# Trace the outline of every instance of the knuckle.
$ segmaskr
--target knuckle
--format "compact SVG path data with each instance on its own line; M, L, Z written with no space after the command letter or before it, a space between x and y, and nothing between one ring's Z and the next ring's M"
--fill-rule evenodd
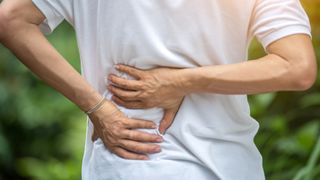
M130 107L133 108L138 108L139 107L139 103L137 102L130 104Z
M125 88L129 88L129 87L127 83L123 81L119 81L119 85Z
M126 119L122 121L123 128L124 127L129 127L130 125L130 124L129 120Z
M120 71L124 71L125 69L125 67L121 65L119 65L118 68Z
M132 144L130 148L132 151L137 152L142 152L142 150L140 146L136 144Z
M123 92L123 96L127 97L131 97L132 95L132 93L127 92Z
M139 141L147 141L148 139L148 137L144 134L139 134L137 137L138 140L139 138Z
M121 96L122 94L122 90L121 92L118 88L114 87L111 89L113 89L112 92L118 96Z
M128 157L124 154L126 153L124 153L118 149L115 149L113 152L119 156L123 158L127 158Z
M121 140L116 143L121 147L127 147L127 145L123 140L122 142Z
M137 89L141 89L141 88L140 84L135 83L131 82L133 83L130 83L130 86Z
M123 99L124 97L125 99L124 93L121 91L117 91L116 94L118 97Z
M151 103L153 102L147 101L144 102L145 106L146 107L148 108L152 107L153 104Z
M140 128L146 127L145 124L146 123L141 120L140 120L136 122L136 126Z
M157 147L155 146L149 146L145 149L149 152L147 153L153 153Z
M141 153L145 152L145 150L142 146L138 145L134 145L133 150L136 152Z
M141 109L143 109L145 107L141 104L143 103L138 103L136 106L136 108Z
M114 121L112 125L114 126L112 127L117 129L115 130L118 130L122 128L123 126L124 128L124 122L119 120L118 121Z
M145 120L138 119L136 123L137 123L137 126L142 127L146 127L146 124L149 123Z
M140 99L144 101L147 101L148 99L147 93L143 92L140 93L136 96L139 96Z
M124 107L131 109L135 107L133 103L124 103Z
M134 71L133 70L129 68L125 68L128 73L132 74Z
M118 79L113 75L109 77L111 82L117 83L118 81Z
M124 85L125 84L121 78L117 77L116 81L118 85L119 84L120 85Z
M144 74L143 78L146 80L152 80L153 79L152 75L151 75L147 73L145 74Z
M145 141L156 141L157 140L157 136L155 135L146 135L145 137Z
M144 85L146 84L140 83L139 86L141 90L146 91L149 89L148 86Z
M134 135L133 131L129 131L127 135L127 138L130 139L134 139L135 136Z
M124 101L118 98L117 97L116 103L122 106L125 106L126 105Z
M118 93L118 89L113 85L112 85L108 88L112 91L110 92L117 93Z
M135 127L136 123L135 121L131 119L127 119L126 122L127 120L127 124L126 128L129 129Z
M108 146L113 147L119 146L117 145L119 144L115 139L111 138L107 138L107 141L106 139Z
M154 141L156 139L156 135L150 134L145 134L143 138L144 138L145 141Z
M122 130L115 130L113 133L115 137L120 137L121 135Z
M146 127L151 127L155 124L153 122L149 122L147 121L143 123L143 126Z
M156 141L160 138L156 135L153 135L150 139L153 141Z
M143 128L149 128L150 126L149 122L150 124L150 122L143 120L137 120L137 122L135 122L136 127Z

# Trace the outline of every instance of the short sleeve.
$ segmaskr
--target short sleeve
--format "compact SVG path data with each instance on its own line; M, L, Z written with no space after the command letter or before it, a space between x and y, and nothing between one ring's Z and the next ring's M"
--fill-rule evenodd
M261 43L265 49L270 44L275 41L287 36L295 34L308 34L311 38L311 29L308 17L299 0L257 0L252 15L250 30L251 34L256 37Z
M42 23L40 26L41 31L46 34L50 34L63 20L67 20L72 25L74 20L73 15L73 0L32 0L34 5L41 11L46 18Z

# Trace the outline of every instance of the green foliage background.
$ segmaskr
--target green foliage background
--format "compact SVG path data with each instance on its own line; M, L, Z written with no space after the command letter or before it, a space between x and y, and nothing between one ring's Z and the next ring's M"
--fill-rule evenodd
M0 180L15 179L54 180L67 180L80 179L82 154L84 145L86 121L83 113L69 101L39 80L26 68L6 49L0 45ZM304 179L320 179L320 163L319 159L320 149L320 78L318 78L316 85L311 89L305 92L284 92L250 96L252 116L260 122L260 129L255 140L264 159L264 166L267 178L271 180ZM74 33L72 29L68 24L63 23L48 39L58 50L76 69L80 70L79 56ZM310 17L313 28L313 40L318 59L320 55L320 0L304 0L303 3ZM264 53L260 45L254 40L250 49L251 58L261 57Z

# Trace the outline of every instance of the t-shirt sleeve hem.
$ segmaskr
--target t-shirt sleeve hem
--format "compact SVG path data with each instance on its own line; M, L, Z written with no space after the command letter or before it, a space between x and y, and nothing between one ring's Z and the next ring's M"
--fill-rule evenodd
M260 39L260 41L264 49L266 50L267 47L272 43L280 39L291 35L298 34L305 34L310 36L311 37L312 37L311 32L309 27L301 25L295 25L293 26L289 26L279 29L275 31L274 31L268 35L263 38Z
M56 12L55 11L45 0L32 0L33 4L39 9L46 18L39 26L40 30L45 34L47 35L51 33L58 25L59 24L63 21L63 17Z

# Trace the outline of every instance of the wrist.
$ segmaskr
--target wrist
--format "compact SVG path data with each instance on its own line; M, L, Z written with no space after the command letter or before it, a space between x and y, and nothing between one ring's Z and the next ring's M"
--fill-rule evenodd
M87 92L82 94L83 95L76 95L77 102L76 103L81 110L85 112L89 111L91 109L99 103L103 97L103 96L98 93L99 92L92 91L91 92Z
M107 100L106 101L101 107L102 108L100 108L88 115L90 118L97 119L103 119L108 118L114 115L115 114L120 112L120 110L111 102Z
M183 96L187 95L191 93L192 93L194 84L193 85L194 81L193 80L194 78L192 74L193 70L192 68L186 68L184 69L180 69L177 71L176 72L172 79L173 79L174 88Z

